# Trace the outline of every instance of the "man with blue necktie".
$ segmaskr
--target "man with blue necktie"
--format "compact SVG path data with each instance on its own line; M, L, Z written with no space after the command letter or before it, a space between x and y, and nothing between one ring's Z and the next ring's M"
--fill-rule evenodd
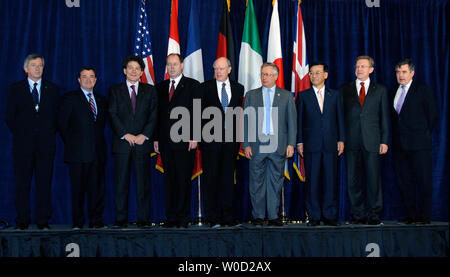
M390 97L392 125L392 142L394 169L396 176L396 181L402 197L405 210L405 219L400 223L410 224L414 223L419 224L426 224L430 223L432 208L432 163L431 159L432 145L432 131L436 123L438 116L433 92L430 87L425 84L420 83L413 80L415 71L413 62L409 59L404 59L395 66L398 85L393 88L390 92Z
M27 79L10 85L6 102L6 123L13 135L13 147L12 151L14 163L15 183L15 203L17 212L16 229L26 230L31 222L30 209L30 198L31 182L34 174L36 193L35 221L39 230L46 230L50 229L48 222L51 216L51 185L54 157L56 148L55 137L57 126L57 117L60 101L59 88L54 84L42 79L45 60L42 56L35 54L29 54L24 61L24 70L27 75Z
M284 182L284 172L285 160L293 156L297 129L297 115L294 100L291 93L275 85L280 71L274 63L264 63L261 68L261 77L262 87L246 92L244 106L244 137L243 146L245 155L249 160L249 185L252 207L253 225L262 227L266 214L270 226L283 226L282 222L279 216L279 209L281 194L281 188Z
M69 164L69 170L71 182L72 212L73 230L82 229L85 222L84 209L85 197L87 194L88 206L89 228L103 228L104 226L102 218L104 205L105 183L104 168L106 160L106 144L104 135L104 131L107 114L107 102L106 98L94 90L97 78L94 68L85 66L80 69L78 81L80 85L80 89L70 92L65 93L63 97L58 121L61 134L65 144L65 148L64 161Z
M200 144L200 148L202 152L202 164L204 180L203 185L205 213L207 219L211 227L230 226L236 225L233 208L234 174L236 166L236 160L240 145L239 137L240 133L236 132L236 128L239 128L240 121L238 116L233 116L231 120L226 122L226 114L230 115L234 109L242 106L244 90L244 86L228 78L231 71L231 63L226 57L220 57L213 64L215 75L215 79L204 82L201 86L202 111L208 110L214 107L221 111L222 116L220 120L222 124L221 128L214 129L214 132L221 132L221 136L219 140L207 141L203 138ZM205 126L207 122L203 121L201 126ZM231 137L231 141L226 139ZM225 135L229 132L230 136Z
M328 65L321 62L311 63L309 72L312 88L301 92L298 95L296 104L298 116L297 148L300 155L305 158L306 182L306 202L309 218L308 226L319 226L322 219L325 225L337 226L337 201L336 197L337 185L337 158L344 152L344 125L343 102L342 95L336 90L331 89L325 86L325 82L328 76Z

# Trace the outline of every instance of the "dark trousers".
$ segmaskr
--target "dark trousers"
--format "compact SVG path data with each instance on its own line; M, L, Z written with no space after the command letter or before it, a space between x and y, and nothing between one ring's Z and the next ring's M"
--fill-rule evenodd
M304 152L305 164L306 182L305 186L306 194L306 205L308 213L310 219L315 220L320 220L322 217L329 220L337 220L337 201L336 197L337 183L337 154L328 152Z
M138 223L145 223L149 221L150 213L150 153L137 152L134 147L130 153L114 154L115 164L115 180L116 178L115 191L116 223L120 224L127 223L128 219L128 204L131 164L134 163L136 186L137 219Z
M191 179L195 155L195 150L187 151L187 149L178 151L166 148L161 149L161 156L164 169L165 191L165 196L166 218L167 222L173 223L181 225L186 225L190 220L191 192L192 188L191 183Z
M224 223L229 224L234 221L233 197L234 187L234 174L236 166L236 160L239 146L234 143L222 143L217 145L217 149L214 151L202 151L202 158L203 180L202 188L205 213L207 220L212 223Z
M71 182L72 202L72 220L74 225L81 226L85 223L84 209L86 196L87 194L88 212L88 216L90 225L103 223L102 217L104 208L105 185L104 172L104 164L96 162L86 163L69 163L69 169Z
M382 193L380 169L380 156L378 152L369 152L363 149L359 151L346 151L345 153L347 172L347 179L348 193L351 204L351 213L352 219L357 220L361 219L363 220L368 218L379 219L382 209ZM363 182L362 173L365 173L365 182Z
M28 226L31 221L30 210L30 195L32 176L35 176L36 203L35 212L35 220L37 225L47 225L51 215L51 185L54 157L54 153L43 153L36 152L32 153L26 154L13 153L15 178L15 203L17 212L16 223L18 225Z
M396 175L396 181L402 197L405 210L405 214L406 218L414 220L430 220L432 211L432 168L431 151L427 150L423 150L419 151L394 151L393 154L394 168Z

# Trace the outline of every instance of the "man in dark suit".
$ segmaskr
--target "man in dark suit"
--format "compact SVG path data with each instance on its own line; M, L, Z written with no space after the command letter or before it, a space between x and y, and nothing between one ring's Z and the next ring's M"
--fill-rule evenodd
M157 115L157 93L154 87L151 85L139 82L145 68L145 64L141 57L132 55L126 57L122 65L126 79L125 83L114 85L110 88L109 111L113 133L112 147L115 163L115 194L116 216L114 227L122 228L127 226L128 218L128 194L129 188L131 163L134 163L136 183L137 205L137 223L138 227L147 227L151 226L149 222L150 212L150 154L153 150L153 138Z
M356 60L355 70L356 80L342 86L340 90L343 96L344 106L344 118L346 145L345 155L347 170L347 181L349 197L351 204L352 224L365 224L376 225L381 224L380 217L382 209L382 194L380 164L380 155L386 154L388 150L389 130L389 112L388 95L385 87L371 80L369 76L374 70L374 60L368 56L359 56ZM362 182L362 169L364 169L366 182Z
M103 228L104 226L102 218L104 206L105 184L104 168L106 157L104 131L107 114L107 99L93 90L96 83L96 71L91 67L82 67L79 73L78 81L81 89L64 94L61 107L58 121L61 134L65 144L65 153L64 158L65 162L69 164L69 169L72 188L72 213L73 229L82 229L85 221L84 210L85 196L87 193L88 203L89 228Z
M414 223L425 224L430 223L432 208L432 163L431 159L432 143L432 131L436 123L438 116L433 92L429 86L417 82L413 80L415 71L413 62L409 59L405 59L396 64L396 74L398 85L393 88L390 92L390 97L392 124L392 145L394 166L397 184L401 193L405 210L406 217L402 222L408 224Z
M166 60L167 72L170 78L157 84L158 98L158 118L156 138L154 144L155 151L161 155L164 170L165 188L166 220L165 227L187 227L190 220L191 182L191 176L194 164L195 152L198 142L193 140L193 100L198 97L199 84L196 80L182 76L183 66L183 60L179 54L169 54ZM171 135L179 134L180 130L176 129L171 131L172 126L179 123L178 118L172 119L170 114L183 110L188 110L189 119L184 126L181 126L181 132L189 135L179 141Z
M344 149L344 131L343 104L342 96L338 91L325 87L325 82L328 76L328 66L320 62L311 64L309 73L311 82L313 87L300 93L299 92L296 105L298 117L297 148L299 154L305 158L306 182L306 202L309 218L308 226L318 226L322 217L325 225L337 226L337 201L336 197L337 183L337 157L343 153ZM323 179L323 190L321 185Z
M211 227L220 227L221 224L227 226L235 225L233 202L234 173L236 166L236 160L240 146L239 135L236 131L240 126L240 116L233 116L232 121L226 121L225 113L233 113L233 109L237 107L242 107L244 88L242 85L229 79L229 74L232 72L231 63L227 58L221 57L216 60L213 65L216 79L204 82L201 86L202 99L202 110L214 108L220 112L221 130L216 126L215 132L221 132L219 140L212 140L205 141L204 136L200 145L202 152L203 172L204 180L202 188L204 193L205 215L209 222ZM231 133L227 141L226 132L231 132ZM205 123L201 125L205 128Z
M35 219L38 229L50 229L48 222L51 216L51 183L55 150L55 136L57 128L57 116L60 103L59 88L54 84L42 79L44 64L44 58L36 54L31 54L26 57L24 64L24 70L28 76L25 80L12 84L9 89L6 101L6 122L13 135L13 153L15 177L15 200L17 213L16 228L22 230L27 229L30 223L30 193L32 176L35 175L36 195Z
M243 146L245 155L249 160L249 185L252 207L253 225L258 226L263 225L266 212L270 225L283 226L279 213L281 190L284 180L284 169L286 159L292 157L296 143L297 121L297 116L294 99L291 93L275 85L279 72L278 67L272 63L264 63L261 68L261 77L262 87L246 93L244 105L244 139Z

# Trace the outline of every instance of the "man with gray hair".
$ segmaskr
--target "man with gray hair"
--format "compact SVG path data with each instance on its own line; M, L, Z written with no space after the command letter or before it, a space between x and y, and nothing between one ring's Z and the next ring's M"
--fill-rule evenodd
M246 156L249 160L249 170L250 180L249 185L252 207L253 225L258 226L263 225L267 208L267 217L270 225L279 226L283 225L279 215L279 210L281 190L284 180L284 167L286 158L292 157L296 143L297 120L294 100L290 92L276 86L279 69L274 63L264 63L261 68L261 75L262 87L246 92L244 106L244 139L243 146ZM248 112L252 109L256 110L254 113Z
M211 227L230 226L236 225L233 208L233 201L234 173L236 166L236 158L238 154L240 143L240 132L235 132L239 128L240 120L240 114L229 116L237 108L241 109L243 100L244 88L241 84L229 79L229 75L232 69L230 61L224 57L220 57L215 61L213 65L216 78L205 82L201 84L202 109L205 113L209 110L214 109L220 112L217 117L212 119L221 122L221 127L214 128L214 136L218 137L210 142L203 138L199 148L202 150L202 156L204 176L203 190L204 194L205 213ZM204 120L201 125L204 127L206 123ZM226 136L228 132L230 132L230 136ZM226 120L227 117L232 120Z
M17 212L16 229L26 230L31 222L30 209L30 199L31 181L34 173L35 179L36 202L35 219L38 229L43 230L50 229L48 222L51 216L51 183L54 157L56 148L55 137L57 126L57 116L60 103L59 88L54 84L42 79L44 64L44 58L36 54L29 54L24 61L24 70L27 75L26 79L13 84L9 88L6 103L6 123L11 131L13 137L12 144L12 151L14 164L15 182L15 203Z

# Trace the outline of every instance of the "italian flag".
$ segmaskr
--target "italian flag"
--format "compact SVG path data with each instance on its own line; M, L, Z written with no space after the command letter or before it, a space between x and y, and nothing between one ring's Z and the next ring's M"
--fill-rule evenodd
M260 73L260 69L263 63L261 47L258 29L257 22L254 10L253 1L249 0L244 24L243 34L239 58L239 67L238 82L242 84L245 89L245 93L250 90L261 86Z

